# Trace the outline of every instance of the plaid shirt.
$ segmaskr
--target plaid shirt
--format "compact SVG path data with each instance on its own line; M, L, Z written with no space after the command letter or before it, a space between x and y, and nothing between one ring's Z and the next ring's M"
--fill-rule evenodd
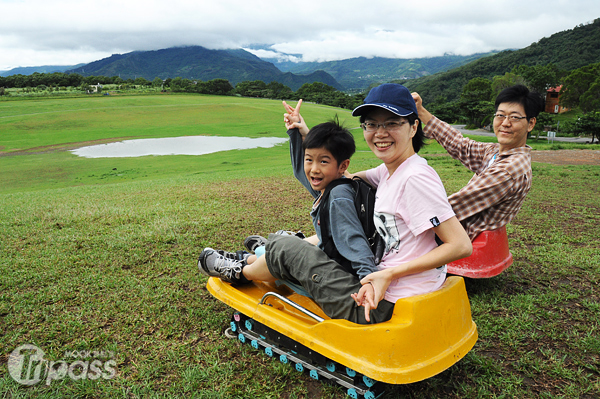
M460 132L441 120L433 117L424 128L425 135L429 138L433 138L445 148L452 157L458 160L475 174L466 186L456 193L452 194L448 199L457 217L472 240L481 232L485 230L494 230L504 226L511 221L520 209L531 186L532 177L531 162L531 147L527 146L513 149L499 155L499 144L481 143L464 137Z

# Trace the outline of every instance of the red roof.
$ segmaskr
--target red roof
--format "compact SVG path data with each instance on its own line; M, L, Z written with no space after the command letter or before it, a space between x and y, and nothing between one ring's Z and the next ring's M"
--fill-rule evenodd
M559 86L551 88L548 89L547 92L559 92L561 90L562 86L562 85Z

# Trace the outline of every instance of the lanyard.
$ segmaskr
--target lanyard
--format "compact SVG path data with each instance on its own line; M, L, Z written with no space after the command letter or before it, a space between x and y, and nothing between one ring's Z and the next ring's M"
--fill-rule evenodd
M487 164L486 169L490 167L493 164L497 157L498 153L495 153L488 163L488 166Z

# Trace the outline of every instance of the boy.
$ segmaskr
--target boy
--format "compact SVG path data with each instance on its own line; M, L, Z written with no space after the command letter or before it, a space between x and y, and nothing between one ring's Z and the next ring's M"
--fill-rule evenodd
M338 185L332 189L327 204L320 204L321 195L331 182L343 177L355 149L354 137L336 121L317 125L304 135L297 129L288 130L291 160L295 176L315 198L311 214L316 235L303 240L296 237L271 234L266 246L266 256L257 257L247 254L243 260L234 260L232 255L206 248L199 257L199 269L203 274L219 277L231 283L245 283L252 280L271 281L282 279L299 282L329 317L346 319L364 323L364 311L347 299L349 287L356 287L361 279L376 271L375 261L354 206L354 192L350 185ZM329 207L331 238L341 256L348 261L345 266L331 260L321 249L320 211L322 205ZM391 317L393 306L383 312L385 316L372 318L375 323ZM278 242L276 253L269 253L270 243ZM293 262L294 254L302 257L303 262ZM300 268L294 266L307 263L312 266ZM300 102L294 112L299 112Z

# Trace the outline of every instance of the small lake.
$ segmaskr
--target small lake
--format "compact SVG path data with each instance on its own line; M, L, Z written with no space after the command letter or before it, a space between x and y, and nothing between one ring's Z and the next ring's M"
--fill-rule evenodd
M268 137L258 138L234 137L199 136L180 137L149 139L137 139L83 147L70 151L76 155L88 158L127 157L138 157L150 155L202 155L217 152L239 149L268 148L287 141L287 138Z

